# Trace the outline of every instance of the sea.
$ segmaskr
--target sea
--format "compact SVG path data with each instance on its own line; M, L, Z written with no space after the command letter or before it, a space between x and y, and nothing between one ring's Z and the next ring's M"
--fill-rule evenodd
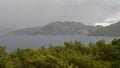
M55 46L63 46L64 44L64 42L75 41L79 41L83 43L83 44L87 46L89 43L90 42L94 42L94 43L99 40L105 40L107 44L108 43L109 43L115 38L119 38L117 37L113 37L99 36L94 36L80 35L31 35L33 36L29 35L1 35L0 38L0 44L1 46L5 46L7 51L10 52L16 50L18 48L29 48L38 49L42 46L49 47L50 45Z

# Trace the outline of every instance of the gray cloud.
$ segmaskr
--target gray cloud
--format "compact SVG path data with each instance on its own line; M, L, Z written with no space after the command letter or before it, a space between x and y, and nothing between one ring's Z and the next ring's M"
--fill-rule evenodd
M118 0L0 0L0 26L3 26L13 28L19 28L35 26L41 26L46 24L50 22L57 21L72 21L83 22L85 24L89 24L91 25L95 23L96 22L103 21L109 18L115 16L115 18L120 11L120 1Z

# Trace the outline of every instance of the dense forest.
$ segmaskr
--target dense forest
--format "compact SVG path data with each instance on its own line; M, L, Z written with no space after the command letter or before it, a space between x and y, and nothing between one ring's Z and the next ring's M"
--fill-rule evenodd
M105 40L100 40L95 43L90 42L88 45L84 45L84 44L78 41L73 41L75 42L69 41L71 42L66 42L65 41L64 46L49 46L48 48L43 46L42 46L38 49L23 49L19 48L11 52L6 52L6 47L2 46L0 46L0 68L120 68L120 39L115 39L110 42L112 43L105 43Z

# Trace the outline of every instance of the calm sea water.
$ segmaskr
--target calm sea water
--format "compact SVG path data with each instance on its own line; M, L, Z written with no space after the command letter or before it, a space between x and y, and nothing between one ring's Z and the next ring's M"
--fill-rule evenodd
M6 46L7 47L7 51L12 51L17 48L35 48L35 49L39 48L43 45L47 47L50 45L55 45L53 46L59 45L63 45L65 41L76 41L74 40L80 41L85 44L87 45L89 42L95 42L99 40L103 40L102 39L106 40L107 43L112 42L110 41L116 37L97 37L93 36L79 35L72 35L58 36L45 36L41 35L37 36L22 36L10 35L6 35L4 36L0 36L0 45Z

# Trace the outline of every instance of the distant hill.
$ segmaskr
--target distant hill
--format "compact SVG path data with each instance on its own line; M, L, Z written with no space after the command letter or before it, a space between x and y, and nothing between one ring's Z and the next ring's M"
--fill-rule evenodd
M3 35L12 31L12 29L0 26L0 35Z
M56 22L50 23L44 26L40 27L35 27L22 29L11 32L12 34L19 35L79 35L88 34L95 31L99 28L101 28L101 26L88 26L83 24L79 22L58 22L60 21Z
M120 21L114 24L110 24L112 25L106 27L100 28L94 32L89 35L100 36L120 36Z

